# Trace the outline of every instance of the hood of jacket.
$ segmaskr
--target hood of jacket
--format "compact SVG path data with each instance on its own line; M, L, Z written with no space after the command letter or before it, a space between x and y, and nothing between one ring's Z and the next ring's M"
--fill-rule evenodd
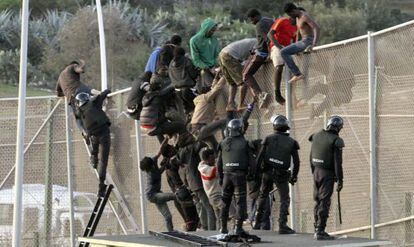
M213 27L217 25L217 24L213 19L209 18L207 18L202 22L201 27L198 33L197 34L201 35L205 37L206 37L206 35Z

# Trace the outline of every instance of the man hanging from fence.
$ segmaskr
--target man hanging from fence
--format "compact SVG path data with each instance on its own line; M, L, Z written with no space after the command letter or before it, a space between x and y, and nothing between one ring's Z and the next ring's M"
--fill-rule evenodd
M217 60L220 50L219 42L217 38L214 34L216 32L218 25L213 19L207 17L202 23L199 32L190 39L190 45L191 57L193 62L195 66L201 70L201 79L197 87L199 91L203 88L211 86L216 73L216 68L218 67Z
M267 92L263 92L259 85L254 77L255 74L259 69L265 62L269 54L268 40L267 35L274 21L273 18L263 17L257 9L250 9L247 14L247 16L251 23L255 25L256 29L257 44L253 55L251 55L243 70L243 80L249 87L256 101L258 102L259 108L262 108L266 102L268 97L269 96Z
M181 99L184 105L184 109L188 118L194 110L195 106L193 101L196 96L195 90L196 80L199 75L199 71L193 64L190 58L186 57L185 50L181 47L176 47L174 50L174 55L173 59L170 64L168 71L171 82L175 89L177 94Z
M158 154L153 157L144 157L140 162L140 169L146 173L146 183L145 193L147 198L150 202L155 204L157 208L164 218L166 227L169 232L174 230L172 218L172 215L167 204L168 201L176 200L176 195L173 193L163 193L161 190L161 183L162 179L161 176L165 168L159 168L157 162L158 164L158 159L161 155L161 152L159 150Z
M295 20L296 19L284 17L281 17L276 19L267 35L270 41L269 43L270 57L272 61L275 68L273 75L273 79L275 87L275 101L284 106L285 100L281 93L281 85L283 68L285 63L281 55L280 51L285 47L290 45L296 38L296 34L297 30Z
M304 76L299 69L293 60L292 56L301 52L306 51L310 52L314 46L318 43L319 39L320 29L316 22L310 17L308 13L304 11L299 7L292 3L287 3L284 8L285 13L291 17L291 18L296 19L296 24L302 39L294 43L283 48L280 52L282 57L293 76L289 81L291 83L304 79Z
M328 217L331 203L331 199L334 189L334 183L337 182L337 191L340 192L343 186L342 152L342 150L345 146L343 139L339 137L339 133L343 126L343 119L338 116L332 116L329 119L325 129L313 134L309 138L310 143L312 141L310 157L311 169L314 181L314 198L315 202L314 215L314 219L315 233L314 238L317 240L331 240L336 239L325 232Z
M229 111L233 111L237 110L236 107L235 99L237 92L237 88L240 87L239 109L244 109L245 97L247 92L247 88L243 81L242 77L243 69L243 63L249 56L257 42L256 38L247 38L237 41L233 42L228 45L222 49L219 55L219 62L221 71L224 77L229 85L230 90L226 110Z
M199 223L199 218L196 207L193 201L193 198L190 191L184 183L181 178L179 174L179 170L182 164L180 164L174 156L176 155L177 151L173 146L168 144L168 139L166 138L160 148L160 151L163 157L164 157L160 164L165 170L166 175L168 184L172 192L176 193L177 200L174 200L174 203L178 211L184 220L185 222L185 231L196 231Z
M202 183L201 176L198 170L198 165L200 162L200 156L199 156L201 149L208 146L202 142L196 140L193 135L188 132L183 132L178 135L176 146L178 150L176 157L178 163L184 165L179 169L180 176L186 185L192 192L197 203L197 207L199 210L201 223L203 228L207 230L216 230L216 219L214 211L210 204Z
M110 91L109 88L100 94L92 97L87 93L83 92L76 94L75 115L80 120L85 132L83 134L86 140L90 142L90 154L91 152L90 162L94 169L98 169L99 179L99 187L98 196L101 197L105 196L106 187L105 183L111 139L110 141L110 121L106 114L102 109L103 103Z
M67 99L69 104L74 110L74 99L77 94L81 92L91 93L91 89L83 83L81 82L80 77L81 74L85 73L86 67L84 60L80 59L79 61L73 61L68 65L65 68L60 74L58 80L56 87L56 92L58 97L63 97L64 95Z
M278 190L280 198L279 227L279 234L295 234L294 230L287 226L287 222L289 213L290 200L289 191L289 181L292 185L296 183L300 165L299 154L298 155L299 146L298 142L289 136L287 132L290 128L290 124L287 118L282 115L275 115L271 120L275 133L266 137L262 144L263 146L258 158L258 164L261 168L263 173L262 185L258 201L258 206L254 228L255 229L260 229L262 218L269 195L274 182ZM292 172L290 170L291 161L292 157L294 166Z

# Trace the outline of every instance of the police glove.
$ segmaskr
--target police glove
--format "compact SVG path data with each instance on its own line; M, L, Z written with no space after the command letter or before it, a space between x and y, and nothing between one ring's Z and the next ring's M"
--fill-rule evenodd
M87 145L90 145L90 137L86 132L82 132L82 135Z
M341 180L340 179L337 183L337 192L340 192L342 190L343 186L343 181Z
M297 181L297 177L291 177L289 181L289 184L290 182L293 186Z

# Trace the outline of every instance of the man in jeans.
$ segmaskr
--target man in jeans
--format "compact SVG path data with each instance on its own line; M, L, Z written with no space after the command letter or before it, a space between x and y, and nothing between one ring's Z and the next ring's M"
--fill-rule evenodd
M276 19L269 32L268 37L270 41L269 43L270 57L272 61L275 68L273 76L275 87L275 100L281 105L285 105L285 100L281 93L281 86L282 74L284 65L284 61L281 55L280 51L285 47L290 45L296 38L297 27L294 22L295 20L291 18L287 17L282 17Z
M146 173L146 180L147 184L145 189L145 193L147 198L150 202L155 204L160 213L163 215L168 232L169 231L174 231L173 226L172 217L171 213L167 204L168 201L172 201L176 199L175 193L163 193L161 190L161 175L164 169L160 169L157 164L157 161L161 154L160 151L157 155L152 158L148 157L143 158L140 163L140 169Z
M268 40L267 35L274 21L273 19L266 17L262 17L259 11L255 9L248 10L247 16L250 22L256 26L256 33L257 41L256 48L254 53L249 59L243 70L243 80L249 87L255 99L258 100L259 108L263 107L264 104L268 96L268 92L263 92L254 77L254 75L264 63L269 54L268 47Z
M229 85L229 96L226 111L235 111L236 109L235 99L237 91L237 87L241 87L240 92L239 109L244 108L243 106L245 98L247 92L247 88L243 81L242 76L243 68L242 63L248 58L256 43L257 42L255 38L248 38L240 40L231 43L222 49L219 55L220 68L222 72L224 77Z
M289 81L290 83L298 81L304 79L304 76L299 69L293 60L292 55L297 54L304 51L311 51L312 49L317 43L319 39L320 28L312 18L303 10L292 3L287 3L284 8L285 13L291 17L291 18L296 19L296 24L300 34L302 38L302 40L285 47L280 51L281 55L290 71L292 72L293 76Z

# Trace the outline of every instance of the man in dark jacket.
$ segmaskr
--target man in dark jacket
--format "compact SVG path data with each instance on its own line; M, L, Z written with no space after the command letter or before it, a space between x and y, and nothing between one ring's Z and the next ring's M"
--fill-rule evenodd
M340 192L343 186L342 152L342 150L345 146L343 139L339 137L339 133L343 126L343 119L338 116L332 116L328 121L326 129L313 134L309 137L309 141L312 142L310 158L311 168L314 180L314 194L315 206L314 210L315 226L315 233L314 238L317 240L332 240L334 237L325 232L326 225L329 214L331 199L334 189L334 183L337 182L337 191Z
M196 207L194 204L193 199L191 193L185 185L180 177L179 173L180 165L174 157L177 152L173 146L168 144L168 139L165 139L163 143L160 148L160 152L164 158L161 162L161 167L165 169L168 184L171 189L171 191L175 193L178 199L173 201L178 211L184 220L185 222L185 227L186 231L196 231L199 221L199 219Z
M204 190L200 174L198 170L198 165L201 160L199 154L202 148L207 146L205 144L196 140L189 132L184 132L179 134L176 146L178 150L176 157L179 164L183 164L183 166L180 170L180 175L182 179L186 185L193 193L195 197L196 201L198 201L198 207L201 214L200 219L204 229L212 230L216 230L216 219L214 211Z
M290 199L289 192L289 181L292 185L297 181L297 177L299 170L300 163L298 151L299 149L299 145L297 141L290 137L287 132L290 128L289 122L284 115L278 115L271 118L271 120L275 133L266 137L262 144L262 149L258 157L258 166L261 166L263 171L262 185L259 197L256 219L254 229L260 229L260 225L262 221L262 217L264 213L269 194L273 187L273 182L278 189L280 200L279 227L279 234L293 234L296 232L287 226L287 217L289 214ZM291 158L293 158L293 163L294 165L292 173L290 172Z
M140 164L140 169L146 173L146 183L145 193L148 200L152 203L154 203L159 211L163 216L165 221L166 227L169 232L173 231L173 225L172 216L167 204L168 201L176 200L176 195L173 193L163 193L161 190L161 175L164 169L160 169L157 164L157 161L160 155L160 151L157 155L152 158L148 157L144 157Z
M105 99L110 92L111 91L107 89L99 95L92 97L87 93L80 93L76 95L76 106L75 115L80 121L85 131L84 135L86 140L90 140L91 152L91 156L90 158L93 168L98 169L99 177L99 186L98 197L104 197L106 187L105 182L108 159L110 148L110 120L102 109L103 103Z
M246 199L247 191L246 183L248 174L249 176L254 177L253 173L256 169L252 161L253 156L248 143L244 137L244 130L243 121L239 119L233 119L228 123L226 131L226 138L220 143L217 164L220 181L220 185L222 185L223 191L222 199L224 204L224 208L221 212L221 233L228 233L227 224L230 205L234 194L236 205L236 213L235 217L236 221L236 225L235 234L243 237L247 235L242 226L244 221L247 217L247 203Z
M80 81L80 75L85 72L85 60L80 60L78 61L73 61L60 73L56 87L56 92L58 97L62 97L64 96L67 98L68 102L74 110L74 99L77 94L83 92L91 94L91 89Z
M262 91L255 78L254 79L254 75L265 62L269 54L268 47L268 40L267 35L274 21L273 19L266 17L262 17L259 11L255 9L250 9L247 14L247 16L253 25L254 24L256 27L256 31L257 43L256 47L255 52L249 59L243 70L243 80L250 88L252 93L257 100L259 104L259 108L263 107L264 104L268 97L268 93Z
M160 143L163 141L162 135L166 134L171 135L185 131L185 123L181 100L177 97L172 86L165 82L168 75L153 74L150 83L149 89L142 99L142 110L140 114L141 128L148 130L148 135L153 136L158 136Z
M199 75L199 71L193 64L190 58L185 56L185 50L179 46L174 49L174 56L169 66L169 75L172 84L183 102L184 106L185 112L187 116L194 111L195 106L193 102L196 95L194 87L196 84L196 80Z

